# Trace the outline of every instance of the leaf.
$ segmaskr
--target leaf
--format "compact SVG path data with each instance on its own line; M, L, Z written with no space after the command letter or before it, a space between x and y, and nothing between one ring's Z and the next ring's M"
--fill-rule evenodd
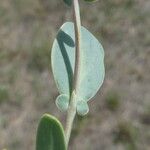
M82 100L80 101L78 101L77 104L77 109L78 115L84 116L85 115L89 112L89 108L87 102Z
M46 114L41 118L41 119L39 124L37 132L36 145L36 150L66 150L66 146L65 141L63 128L60 122L54 117L50 115Z
M61 95L59 95L56 100L56 104L58 108L62 111L67 111L69 104L69 97L67 95L63 94Z
M62 0L69 6L73 5L72 4L72 1L74 0Z
M70 28L70 24L64 24L60 30L59 31L57 37L54 42L53 45L51 55L51 59L52 69L54 76L55 81L58 89L60 93L60 94L64 94L69 96L70 97L72 91L73 73L74 63L75 49L75 45L74 40L71 36L66 33L68 33L72 32L72 28ZM64 32L63 29L67 30L67 27L69 27L67 32Z
M98 41L88 30L83 27L81 29L81 58L80 56L81 62L79 78L79 85L76 92L76 96L78 100L81 100L87 102L95 95L101 86L103 82L105 73L104 64L104 51L102 46ZM72 88L73 77L75 64L75 41L74 28L74 24L70 22L67 22L61 27L55 40L52 49L51 57L52 65L52 69L57 86L60 93L60 94L64 94L68 96L70 100L70 97L73 89Z

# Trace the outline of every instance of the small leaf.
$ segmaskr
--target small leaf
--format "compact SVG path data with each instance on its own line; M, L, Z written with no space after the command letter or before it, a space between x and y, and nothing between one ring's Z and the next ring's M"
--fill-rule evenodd
M67 95L63 94L61 95L59 95L56 100L56 104L58 108L62 111L67 111L69 104L69 97Z
M36 150L66 150L66 146L65 141L63 128L60 122L54 117L50 115L46 114L41 118L41 119L39 124L37 132L36 145Z
M84 116L85 115L89 112L89 108L87 102L82 100L83 101L78 101L77 104L77 111L78 115Z
M62 0L69 6L73 5L72 4L72 1L74 0Z

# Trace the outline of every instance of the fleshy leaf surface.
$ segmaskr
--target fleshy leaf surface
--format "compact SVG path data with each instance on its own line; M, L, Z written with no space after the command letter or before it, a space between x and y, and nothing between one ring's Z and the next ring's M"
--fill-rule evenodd
M73 30L72 27L73 24L67 23L65 23L60 29L55 40L54 41L52 48L51 57L52 70L53 72L55 81L60 94L64 94L69 96L70 97L72 91L73 73L75 62L75 47L74 36L72 33ZM71 32L71 36L70 34Z
M77 111L78 115L84 116L85 115L89 112L89 108L87 102L82 100L80 102L80 99L77 103Z
M65 138L63 128L60 122L54 117L48 114L45 114L41 119L39 124L37 132L36 145L36 150L68 150L66 149Z
M58 108L62 111L67 111L69 104L69 96L68 96L64 94L60 95L59 95L56 100L56 104Z
M92 98L97 92L101 86L103 82L105 73L104 64L104 51L102 46L99 42L88 30L81 26L81 62L78 87L76 92L77 98L79 98L86 102ZM52 69L57 86L60 93L60 94L64 94L69 96L69 99L72 92L72 84L74 71L75 63L75 39L74 28L74 24L70 22L66 22L60 29L54 42L52 49L51 59L52 63Z

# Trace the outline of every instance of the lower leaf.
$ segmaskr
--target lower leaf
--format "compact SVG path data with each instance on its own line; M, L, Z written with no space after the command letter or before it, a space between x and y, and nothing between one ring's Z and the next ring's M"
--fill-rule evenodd
M38 130L37 129L36 146L36 150L66 150L66 148L64 132L63 128L60 122L54 117L48 114L44 114L39 123Z

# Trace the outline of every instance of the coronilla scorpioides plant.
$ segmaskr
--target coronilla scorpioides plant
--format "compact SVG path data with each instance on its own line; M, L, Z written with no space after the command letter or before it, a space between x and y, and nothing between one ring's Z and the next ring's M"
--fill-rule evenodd
M101 86L103 82L105 73L104 66L104 51L102 46L99 42L86 28L81 25L79 4L78 0L64 0L65 3L73 9L73 22L65 22L59 30L56 38L54 41L51 52L51 60L52 70L57 87L60 94L56 99L56 104L58 108L62 111L67 112L66 127L65 132L60 122L54 117L48 114L43 115L39 123L37 131L36 146L36 150L67 150L73 124L74 119L76 114L84 116L89 112L88 102L97 92ZM95 0L86 0L84 1L91 2Z

